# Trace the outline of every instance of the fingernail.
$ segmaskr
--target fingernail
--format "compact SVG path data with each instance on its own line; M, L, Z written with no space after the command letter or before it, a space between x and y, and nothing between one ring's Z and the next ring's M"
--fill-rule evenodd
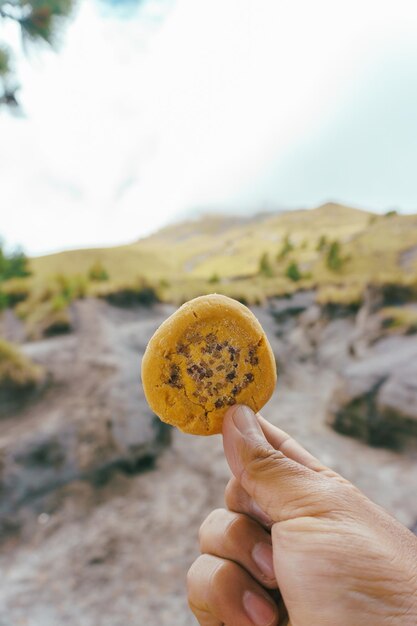
M262 542L255 545L252 551L252 556L254 561L261 571L266 577L270 579L274 579L275 575L273 565L273 556L272 547L269 543Z
M254 412L246 405L238 405L235 409L232 416L233 421L236 427L244 436L253 435L258 435L262 432L260 428L259 424Z
M250 591L245 591L243 595L243 604L245 611L252 622L257 626L269 626L272 622L275 616L275 611L270 601L263 597Z

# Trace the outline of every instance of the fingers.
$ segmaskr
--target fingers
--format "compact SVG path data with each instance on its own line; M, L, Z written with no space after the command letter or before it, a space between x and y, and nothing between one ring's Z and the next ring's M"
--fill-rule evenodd
M280 451L288 458L293 460L315 471L320 471L326 467L316 458L306 450L300 444L284 431L273 425L258 414L257 417L267 441L272 445L275 450Z
M275 626L278 622L278 609L266 591L242 568L234 562L226 560L207 554L202 554L194 563L189 570L187 580L189 605L201 626L221 626L225 624L229 626Z
M225 491L225 503L228 509L235 512L244 514L250 517L267 529L271 528L273 521L248 494L237 479L233 475L227 484Z
M232 512L225 509L215 509L206 519L200 528L200 548L202 552L210 554L233 561L240 565L250 573L254 579L266 587L272 589L277 587L273 566L272 543L270 534L252 519L245 515Z
M282 451L276 450L266 438L260 422L249 407L238 405L231 408L226 414L223 424L223 440L226 457L233 473L247 493L274 522L301 516L325 514L339 505L343 511L343 498L334 497L333 480L330 486L328 477L295 460L284 455ZM314 463L307 452L294 446L292 442L272 429L269 429L262 421L262 426L277 446L286 446L295 456L302 457L308 463Z

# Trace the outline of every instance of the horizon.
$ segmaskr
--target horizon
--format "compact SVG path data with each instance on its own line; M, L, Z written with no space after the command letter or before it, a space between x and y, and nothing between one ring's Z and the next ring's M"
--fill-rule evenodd
M417 85L414 79L417 68L417 5L401 0L394 10L388 1L356 0L343 13L329 0L321 0L313 6L306 0L278 6L274 0L266 0L261 11L255 0L216 0L208 5L189 0L126 1L122 12L113 0L82 2L62 38L58 53L38 48L29 58L19 53L16 63L26 118L18 119L7 113L0 115L0 158L2 210L0 233L9 245L19 244L32 256L62 250L121 245L132 237L143 237L174 221L199 214L201 207L221 207L223 212L251 214L277 206L292 209L323 204L329 198L379 213L392 209L411 212L417 209L417 183L412 165L417 161ZM6 33L14 49L18 44L17 33L11 27Z
M59 248L43 254L29 255L29 258L37 258L51 256L56 254L74 251L92 250L96 250L112 248L117 248L136 244L154 236L166 228L174 227L189 222L197 223L205 219L216 218L234 218L250 221L255 218L264 216L266 217L294 212L311 211L317 210L327 206L332 206L346 208L376 215L384 215L384 212L378 212L356 206L352 206L345 203L333 200L328 200L318 205L310 207L301 207L281 208L266 210L258 210L254 209L252 213L244 212L223 212L214 207L206 212L194 212L182 217L177 217L147 234L136 238L132 240L113 245L84 246L68 248ZM410 215L417 214L417 212L405 212L398 209L391 209L396 211L400 215Z

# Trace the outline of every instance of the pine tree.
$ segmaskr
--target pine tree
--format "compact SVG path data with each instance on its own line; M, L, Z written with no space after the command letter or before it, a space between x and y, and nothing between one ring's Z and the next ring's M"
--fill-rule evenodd
M53 47L56 40L56 36L60 28L61 23L65 21L71 14L75 5L75 0L0 0L0 27L4 21L14 21L19 25L24 48L27 49L29 42L44 42ZM0 44L0 106L18 107L17 92L18 88L12 71L12 53L9 47Z
M265 276L266 277L271 277L273 276L273 272L268 252L264 252L261 256L259 262L259 273Z

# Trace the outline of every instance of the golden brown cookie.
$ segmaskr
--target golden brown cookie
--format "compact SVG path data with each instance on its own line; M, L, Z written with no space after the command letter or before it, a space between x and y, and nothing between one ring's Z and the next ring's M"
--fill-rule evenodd
M222 295L213 294L196 298L183 305L158 328L148 344L142 363L142 380L146 398L151 408L163 421L176 426L182 431L194 434L209 435L221 432L223 417L229 406L237 403L249 405L254 411L259 411L272 395L277 379L275 359L265 334L259 322L247 307L232 299Z

